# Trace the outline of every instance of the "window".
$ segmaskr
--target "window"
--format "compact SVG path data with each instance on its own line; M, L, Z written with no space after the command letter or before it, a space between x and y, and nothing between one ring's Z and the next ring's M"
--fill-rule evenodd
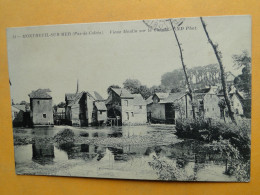
M128 100L124 100L124 105L127 106L128 106Z
M102 114L102 111L99 111L99 114Z
M131 114L132 112L132 117L134 117L134 113L132 111Z
M142 109L142 105L139 105L139 109Z
M43 118L46 118L46 114L43 114Z
M37 101L38 106L40 103L40 101Z
M129 119L129 114L130 113L126 112L127 118L128 121Z

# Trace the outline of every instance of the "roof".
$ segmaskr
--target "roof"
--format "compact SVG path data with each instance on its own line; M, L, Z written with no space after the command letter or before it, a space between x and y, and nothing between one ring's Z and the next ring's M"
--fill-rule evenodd
M82 93L75 94L74 100L68 104L68 106L72 106L73 104L78 103L84 93L85 92L80 92Z
M180 92L176 92L178 93L170 93L168 97L164 100L163 100L160 102L158 103L172 103L184 96L186 93Z
M17 105L12 105L13 107L19 110L21 110L25 112L26 112L26 108L25 105L21 105L15 104Z
M134 98L134 96L127 90L123 88L111 88L111 90L115 92L119 97L124 98Z
M102 111L106 111L107 109L106 104L105 106L105 102L101 101L102 102L96 102L94 103L97 109L98 110Z
M134 98L133 104L136 105L146 105L146 102L143 98L141 94L133 94Z
M75 93L68 93L66 94L65 95L65 99L67 99L69 101L75 100L74 99L77 94Z
M39 99L37 98L42 99L50 99L52 98L48 93L52 91L49 89L38 89L34 91L33 91L29 94L28 94L30 98L34 99L32 98Z
M204 89L200 89L194 90L194 93L208 93L209 92L211 88L202 88Z
M162 100L166 99L169 95L169 93L155 93L156 96L161 100Z
M151 96L149 97L145 100L146 102L146 104L150 104L153 103L153 98L152 100L153 96Z
M98 92L94 91L88 91L87 93L91 95L95 100L105 100L103 98Z
M64 113L65 112L65 108L57 108L57 112L60 113Z

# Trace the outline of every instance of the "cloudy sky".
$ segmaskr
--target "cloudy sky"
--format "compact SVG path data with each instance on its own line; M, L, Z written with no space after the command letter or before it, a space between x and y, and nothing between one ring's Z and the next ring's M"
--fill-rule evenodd
M127 22L99 23L46 26L15 28L7 29L9 75L12 83L11 90L11 95L14 102L19 102L23 100L29 101L28 93L39 88L51 88L54 104L64 100L65 93L72 93L76 91L77 78L79 81L79 87L81 91L95 90L106 98L106 90L109 85L114 84L122 86L123 82L128 78L137 79L143 84L149 87L160 84L161 74L181 68L180 56L176 40L172 31L162 32L148 32L148 28L143 21L131 21ZM204 18L206 23L209 34L214 42L217 42L223 55L223 60L226 70L231 71L236 75L240 72L234 69L233 64L232 55L241 53L243 50L247 50L251 56L251 18L248 16L227 16L225 17L210 17ZM183 29L176 30L179 40L182 45L184 58L187 68L198 66L202 66L217 62L216 58L211 47L208 43L199 18L186 18L181 26ZM23 38L24 35L29 35L42 34L47 32L50 37L39 37ZM66 33L71 33L71 36L57 36L57 34ZM85 33L85 35L80 35L77 33ZM101 35L96 33L101 31ZM131 33L132 29L136 32Z

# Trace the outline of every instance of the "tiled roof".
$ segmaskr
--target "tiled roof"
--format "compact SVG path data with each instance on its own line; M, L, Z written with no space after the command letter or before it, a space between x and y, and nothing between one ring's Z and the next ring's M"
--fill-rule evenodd
M186 94L182 92L179 92L175 93L170 93L168 97L160 102L158 103L172 103L179 99L185 95Z
M106 111L107 109L107 108L104 101L99 101L101 102L96 102L94 103L97 109L97 110L102 111Z
M111 88L111 90L113 90L116 94L122 98L134 98L134 96L127 90L123 88Z
M78 103L84 93L85 92L81 92L81 93L76 94L73 101L72 102L68 104L68 106L72 106L73 104Z
M133 104L136 105L146 105L146 102L143 98L141 94L133 94L134 98Z
M49 89L38 89L34 91L32 91L29 95L29 97L33 99L33 98L48 99L53 98L47 93L52 91Z
M74 99L77 94L75 93L68 93L66 94L65 95L65 99L67 99L69 101L74 100Z
M162 100L166 99L169 95L169 93L155 93L156 96L161 100Z
M26 108L25 105L21 105L15 104L17 105L11 105L14 107L25 112L26 112Z
M194 90L194 93L208 93L209 92L211 88L202 88L204 89L200 89Z
M153 96L151 96L149 97L145 100L146 102L146 104L150 104L153 103L153 98L152 100Z
M89 91L86 93L88 93L96 100L104 100L102 96L97 92L95 91Z

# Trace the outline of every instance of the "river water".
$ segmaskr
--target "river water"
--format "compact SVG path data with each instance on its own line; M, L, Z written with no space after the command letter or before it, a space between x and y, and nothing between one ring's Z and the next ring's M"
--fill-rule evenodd
M224 174L226 166L225 158L220 154L204 149L202 144L194 140L183 140L174 135L175 130L173 126L162 125L158 126L153 126L133 126L111 127L95 127L79 128L69 127L77 135L83 135L87 139L92 138L119 139L134 136L142 136L140 137L166 135L172 139L176 139L176 143L166 144L161 143L153 145L131 144L120 147L106 147L101 145L89 144L78 144L74 143L58 145L47 141L41 142L41 139L34 139L33 143L20 146L15 146L15 165L17 174L44 175L71 176L80 177L116 178L131 179L157 180L159 176L158 170L154 170L151 164L156 158L174 167L173 171L176 176L177 180L214 181L235 181L235 178ZM26 129L26 134L39 137L46 138L54 136L65 127L56 126L51 128Z

